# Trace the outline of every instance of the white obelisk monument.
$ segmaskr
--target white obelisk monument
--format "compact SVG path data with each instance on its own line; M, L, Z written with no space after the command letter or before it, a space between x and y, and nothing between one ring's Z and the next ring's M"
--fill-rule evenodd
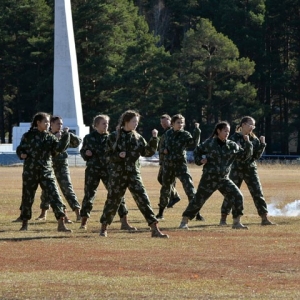
M89 133L89 127L85 126L83 122L83 117L80 90L78 73L77 60L74 35L71 6L70 0L55 0L54 49L54 72L53 91L53 114L62 117L65 127L69 127L71 131L82 138ZM22 136L30 127L30 123L20 123L19 127L13 127L13 149L14 151L19 144Z
M81 98L79 82L77 60L75 43L73 26L71 6L70 0L55 0L55 16L54 39L54 83L53 106L53 114L61 116L65 126L69 127L75 134L83 138L85 135L89 133L89 127L85 126L83 122L83 118Z

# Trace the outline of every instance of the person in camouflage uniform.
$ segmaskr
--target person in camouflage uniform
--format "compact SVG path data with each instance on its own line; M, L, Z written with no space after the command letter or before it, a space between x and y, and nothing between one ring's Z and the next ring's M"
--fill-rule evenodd
M170 129L171 129L171 118L169 115L165 114L160 117L160 121L161 125L164 130L163 134L160 137L158 148L159 158L159 170L157 178L157 179L161 186L162 184L163 168L163 164L164 154L161 148L161 147L163 143L165 132ZM175 179L171 186L171 189L170 200L167 206L167 208L172 208L176 203L180 201L180 197L175 187L176 183ZM162 220L163 216L159 214L155 217Z
M266 145L264 135L259 138L252 132L255 128L255 120L249 116L244 116L241 120L237 130L229 139L235 142L239 145L244 148L245 144L244 136L248 135L253 147L253 155L244 161L238 160L234 161L229 176L232 181L240 188L243 181L245 181L255 204L258 214L261 218L261 225L276 225L270 221L267 216L268 213L267 206L263 193L262 188L258 174L256 160L261 157L265 149ZM227 195L224 199L221 209L221 215L220 226L227 225L226 220L228 214L229 214L232 207L232 202ZM235 214L235 207L233 207L232 213Z
M51 206L58 221L58 231L70 232L71 230L65 227L64 220L65 216L64 209L64 205L61 200L53 172L51 157L63 152L66 148L70 141L70 136L68 132L63 132L59 134L59 139L48 131L50 122L48 113L39 112L34 116L30 130L23 135L20 144L16 150L18 157L24 161L22 178L23 180L22 192L21 213L22 226L20 230L24 231L28 229L28 220L30 220L32 216L32 207L36 191L39 184L49 197Z
M141 177L139 158L141 156L149 157L155 154L158 145L157 130L152 130L152 137L148 144L141 135L136 132L140 116L136 111L128 110L121 115L116 131L109 135L106 146L106 154L110 162L111 174L109 178L107 198L100 221L101 225L100 236L107 237L107 225L111 224L118 208L127 188L129 189L139 209L151 228L152 237L168 238L168 235L162 233L157 226L158 221L153 211Z
M93 126L95 131L85 136L83 141L83 145L80 151L82 158L86 161L85 178L84 197L82 203L81 215L82 219L80 228L87 230L87 221L90 216L92 210L96 192L101 179L106 189L108 189L108 180L110 172L109 164L105 156L105 148L109 133L108 131L109 121L110 118L106 115L97 115L93 121ZM129 225L127 218L128 211L126 207L124 197L121 200L118 210L121 223L121 230L135 231L137 229Z
M200 136L201 132L199 128L199 123L195 123L195 127L193 136L187 131L184 130L185 122L185 118L179 114L175 114L171 120L172 128L167 131L166 132L160 148L160 153L163 154L162 175L162 184L160 192L160 197L158 218L163 218L163 213L170 200L172 187L176 177L181 181L184 189L189 201L193 199L196 193L191 175L190 174L187 164L186 155L186 148L191 146L196 147L200 140Z
M73 211L75 212L77 221L81 220L80 219L80 205L77 198L72 185L68 163L68 155L67 151L63 151L57 155L52 158L52 165L56 179L63 194L68 203ZM81 144L82 139L69 131L69 128L63 128L63 121L61 117L57 116L52 116L50 120L50 132L55 135L63 131L69 132L70 138L70 141L67 147L70 148L76 148ZM41 212L40 216L35 220L46 220L47 210L50 208L49 199L44 189L41 194L41 205L40 203ZM73 223L68 218L65 210L65 223Z
M198 145L194 151L194 157L196 165L203 165L203 173L198 186L195 198L191 201L182 215L182 220L179 228L184 229L188 229L188 221L194 218L196 214L203 206L208 198L217 190L223 195L228 197L231 201L235 208L233 217L234 219L232 228L237 229L248 229L240 222L240 218L243 214L243 195L239 189L229 178L229 174L232 163L237 159L241 160L245 160L253 154L253 147L249 140L249 135L244 136L245 142L245 149L242 148L234 142L229 140L230 126L227 122L223 121L216 124L215 128L211 137L202 143Z

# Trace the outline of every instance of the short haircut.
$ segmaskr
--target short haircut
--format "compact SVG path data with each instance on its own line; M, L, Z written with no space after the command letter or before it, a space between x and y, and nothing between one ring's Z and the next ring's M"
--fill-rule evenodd
M172 115L171 124L173 124L179 119L185 120L184 116L180 114L177 114L173 116Z
M96 116L95 116L93 120L93 126L94 128L101 122L99 121L105 120L109 121L110 119L111 118L107 115L104 115L100 114Z
M168 114L164 114L162 115L161 115L160 119L166 119L171 120L171 118Z

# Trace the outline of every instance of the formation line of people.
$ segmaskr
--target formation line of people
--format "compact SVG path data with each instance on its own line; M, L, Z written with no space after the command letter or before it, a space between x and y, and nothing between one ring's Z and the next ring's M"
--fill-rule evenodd
M107 237L109 227L118 211L121 224L120 230L132 232L138 230L128 223L128 211L124 197L127 187L151 231L151 237L166 238L170 237L159 229L158 222L164 218L165 209L171 208L181 200L176 188L176 178L180 180L189 202L183 213L179 229L188 229L188 222L194 218L203 222L203 217L200 213L201 209L211 195L218 189L224 197L221 212L220 226L227 225L227 217L231 211L233 218L232 229L249 229L240 221L243 214L243 196L239 188L244 180L247 185L261 220L261 225L275 225L268 218L268 212L257 170L256 160L260 158L266 146L264 135L259 138L252 132L255 128L255 120L248 115L242 118L236 132L230 137L230 123L223 121L217 123L210 138L200 143L201 130L196 122L193 134L185 130L185 119L180 113L171 117L165 113L160 119L164 131L159 139L157 129L152 129L152 136L148 142L136 131L140 120L140 114L134 110L127 110L121 115L116 129L113 133L108 132L110 118L106 115L97 115L93 121L94 131L84 137L80 153L86 163L84 187L84 197L80 206L72 185L68 163L68 155L66 149L70 147L78 148L82 140L63 126L62 118L42 112L37 113L33 118L29 131L24 134L16 152L20 159L24 160L22 179L22 199L20 207L21 213L17 220L22 222L21 231L28 231L28 222L32 217L32 207L36 191L39 184L42 190L41 199L41 213L37 220L45 220L50 205L58 222L57 230L63 232L72 232L65 224L71 222L66 213L66 207L60 196L57 183L71 208L75 213L77 221L81 221L80 229L85 230L92 211L98 187L101 180L107 191L107 196L100 219L100 237ZM159 170L157 179L160 184L159 211L155 214L141 177L139 157L150 157L159 152ZM186 150L191 146L194 150L195 165L203 166L201 179L196 191L187 163Z

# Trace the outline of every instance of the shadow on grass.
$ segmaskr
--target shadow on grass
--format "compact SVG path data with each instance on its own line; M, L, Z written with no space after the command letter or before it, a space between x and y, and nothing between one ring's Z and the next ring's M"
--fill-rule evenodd
M5 238L0 238L0 242L3 241L19 242L33 240L39 240L56 239L60 239L71 238L71 236L69 235L66 235L62 236L43 236L25 237L17 237L13 238L9 237Z
M134 231L123 230L115 229L109 229L109 227L107 231L109 235L109 233L113 233L116 234L114 233L123 234L121 233L128 235L144 234L146 231L146 233L150 233L150 229L144 229L144 228L142 229L138 228L138 230ZM97 230L94 230L94 229L89 232L94 233L100 234L98 233L101 231Z

